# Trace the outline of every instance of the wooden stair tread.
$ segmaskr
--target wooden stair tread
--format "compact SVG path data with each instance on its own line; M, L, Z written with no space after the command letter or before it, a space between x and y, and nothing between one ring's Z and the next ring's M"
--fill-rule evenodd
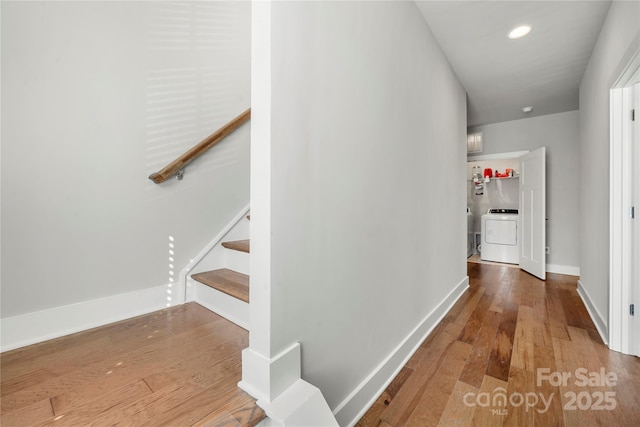
M194 280L248 303L249 301L249 276L226 268L219 269L195 274L191 276Z
M222 246L226 248L243 252L249 253L250 251L250 241L251 240L247 239L245 240L241 240L224 242L223 241Z

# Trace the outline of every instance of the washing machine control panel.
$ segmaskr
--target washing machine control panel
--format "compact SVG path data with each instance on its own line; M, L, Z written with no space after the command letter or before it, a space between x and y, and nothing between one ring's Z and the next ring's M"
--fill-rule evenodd
M518 214L518 209L490 209L489 208L488 213L495 214Z

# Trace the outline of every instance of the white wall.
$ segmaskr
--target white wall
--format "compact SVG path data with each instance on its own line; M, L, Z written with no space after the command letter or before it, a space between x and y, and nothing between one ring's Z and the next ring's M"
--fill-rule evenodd
M466 116L465 93L413 2L276 2L272 5L271 68L271 245L271 355L276 354L298 340L302 345L302 377L320 388L334 410L466 276L465 181L462 171L466 160Z
M603 324L608 325L609 313L609 142L609 92L634 52L640 51L640 2L613 1L581 83L580 88L580 180L582 184L580 194L580 234L581 284L601 318Z
M2 2L2 318L162 285L169 283L168 236L175 237L175 269L177 273L249 201L249 125L245 126L187 169L184 180L155 185L146 177L250 106L250 3L237 2Z
M543 146L547 147L546 167L547 197L547 245L550 249L550 253L547 257L547 264L574 268L582 267L579 254L580 249L579 224L580 219L579 194L581 186L591 188L592 182L599 180L606 180L606 176L598 169L591 170L587 180L580 182L579 161L580 146L579 137L579 111L568 112L505 122L470 128L470 132L483 131L483 155L499 153L532 150Z

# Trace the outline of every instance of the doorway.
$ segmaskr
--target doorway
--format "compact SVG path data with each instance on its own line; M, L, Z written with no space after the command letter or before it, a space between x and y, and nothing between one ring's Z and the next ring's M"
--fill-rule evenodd
M640 355L640 275L640 265L636 262L640 254L640 197L640 116L640 53L635 55L610 92L610 258L610 270L609 344L611 349L627 354Z
M529 151L519 151L484 155L471 155L467 157L466 173L467 193L467 205L469 212L468 232L473 251L471 260L480 262L481 240L481 221L482 215L486 214L489 208L506 208L519 209L519 195L518 180L490 180L487 184L483 178L477 184L474 180L474 174L479 174L482 178L485 169L505 171L508 167L519 173L519 158Z
M546 238L545 211L545 160L546 154L545 147L530 151L481 156L469 156L467 160L467 203L474 218L469 223L474 225L469 234L477 235L481 229L482 245L488 247L479 249L481 261L497 261L515 264L522 269L545 281L546 275L545 242ZM508 171L514 171L513 174L498 174L499 165ZM485 178L495 169L497 178ZM479 179L479 171L484 171L485 179ZM513 212L517 214L514 220Z

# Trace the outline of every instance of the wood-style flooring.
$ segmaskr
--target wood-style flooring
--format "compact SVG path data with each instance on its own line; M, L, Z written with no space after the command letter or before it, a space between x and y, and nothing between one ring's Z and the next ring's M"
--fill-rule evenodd
M518 269L484 264L468 263L470 288L428 337L394 380L356 426L362 427L441 426L640 426L640 359L611 351L602 342L578 294L576 277L550 274L544 282Z
M236 387L241 375L241 350L248 346L248 332L195 303L189 303L121 322L4 353L0 356L1 366L1 402L0 423L1 427L75 426L253 426L265 416L251 397Z
M608 350L601 340L576 290L577 277L549 274L546 283L515 268L469 263L470 287L431 334L362 419L359 427L442 426L640 426L640 359ZM236 426L255 425L264 415L252 398L236 387L241 377L241 350L248 346L248 332L194 303L188 304L1 354L1 426ZM566 381L555 381L565 375Z

